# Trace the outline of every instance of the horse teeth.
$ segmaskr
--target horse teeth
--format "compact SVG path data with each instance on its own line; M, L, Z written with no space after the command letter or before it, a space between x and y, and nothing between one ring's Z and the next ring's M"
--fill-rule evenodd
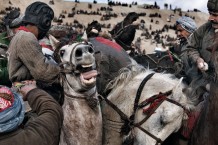
M82 65L83 69L84 68L92 67L92 64L88 65Z

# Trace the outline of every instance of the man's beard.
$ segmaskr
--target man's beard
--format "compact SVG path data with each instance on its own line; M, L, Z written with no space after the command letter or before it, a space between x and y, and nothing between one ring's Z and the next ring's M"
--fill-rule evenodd
M213 28L218 29L218 22L212 21L211 20L212 26Z

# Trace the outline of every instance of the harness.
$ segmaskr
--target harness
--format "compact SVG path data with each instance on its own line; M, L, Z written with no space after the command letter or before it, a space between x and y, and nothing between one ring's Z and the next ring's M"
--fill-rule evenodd
M156 145L163 143L163 141L159 138L154 135L145 129L140 126L145 123L151 116L156 110L165 100L178 106L186 110L181 104L171 99L167 98L171 93L172 95L172 90L170 90L164 93L160 93L152 96L141 103L139 105L139 102L141 95L143 89L148 80L156 73L152 73L150 74L144 78L139 87L137 91L134 103L133 112L131 116L129 117L123 112L115 105L109 100L107 98L103 98L107 104L115 110L120 116L121 120L125 121L124 122L123 127L122 125L120 134L123 135L128 135L134 127L136 127L140 129L143 132L151 137L156 140ZM137 123L133 123L135 122L135 119L136 111L141 108L148 105L149 104L151 104L149 108L142 111L146 114L146 117ZM133 145L134 141L134 138L132 134L129 139L128 137L123 143L123 145ZM154 103L155 103L155 105L151 105Z
M157 67L153 70L156 72L159 72L163 70L172 70L170 69L174 70L174 67L170 67L170 66L168 67L164 67L159 64L162 60L169 57L168 55L165 55L161 57L161 58L156 61L150 56L147 54L145 54L146 57L153 62L156 66Z
M64 88L64 81L62 80L65 80L67 84L68 87L72 89L73 88L71 84L69 82L66 77L66 74L74 75L75 76L80 74L80 71L76 69L76 66L72 63L72 59L73 51L78 45L85 44L83 43L79 43L75 45L72 50L70 54L70 60L65 62L60 63L60 67L62 68L61 71L62 85ZM94 109L98 104L98 99L94 98L96 96L97 92L96 90L89 96L84 97L78 96L76 96L69 94L65 91L64 92L65 96L69 97L70 98L79 99L83 100L84 99L90 107L90 108ZM66 64L70 66L70 69L66 69L62 66ZM88 43L86 42L84 43L88 45Z

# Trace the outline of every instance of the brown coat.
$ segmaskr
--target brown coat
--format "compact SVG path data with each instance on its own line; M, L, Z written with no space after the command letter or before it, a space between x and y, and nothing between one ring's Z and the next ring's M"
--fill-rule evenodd
M40 46L37 39L32 33L21 30L16 33L16 34L13 38L10 44L9 49L9 61L8 65L9 73L9 77L12 82L18 81L29 80L34 78L36 81L50 83L54 82L58 77L60 70L60 68L54 64L46 63L46 59L43 54Z
M58 145L59 141L60 130L62 125L63 119L63 114L61 106L48 94L44 91L40 89L32 89L27 95L27 99L33 111L35 111L37 115L37 117L29 119L25 125L24 124L24 128L20 128L16 131L5 134L0 134L0 145Z

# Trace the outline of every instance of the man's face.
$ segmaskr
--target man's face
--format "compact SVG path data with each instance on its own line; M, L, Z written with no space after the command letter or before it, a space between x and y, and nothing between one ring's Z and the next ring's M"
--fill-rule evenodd
M178 33L177 36L179 39L186 38L187 39L190 35L190 33L184 29L181 25L177 25L177 29Z
M212 22L212 27L216 29L218 29L218 12L213 12L209 11L209 13L210 15L208 20Z

